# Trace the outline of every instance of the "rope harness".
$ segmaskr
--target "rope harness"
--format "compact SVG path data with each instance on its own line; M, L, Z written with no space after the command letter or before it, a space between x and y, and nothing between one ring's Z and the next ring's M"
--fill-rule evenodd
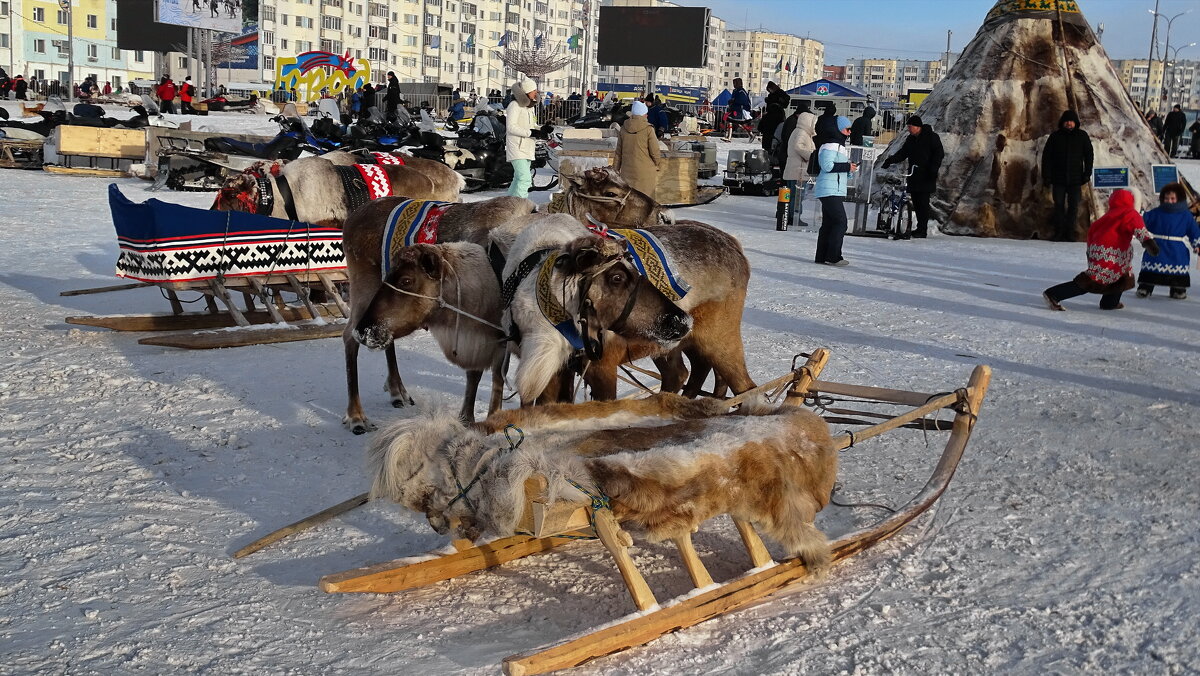
M469 490L481 482L484 475L490 467L491 463L503 454L511 453L521 446L524 440L524 432L513 424L508 424L504 430L505 437L509 444L509 449L499 449L496 455L490 460L484 463L469 483L464 487L459 477L455 463L448 461L449 466L459 492L447 505L447 510L461 499L465 502L473 514L478 514L478 510L468 496ZM514 430L519 435L514 442L509 430Z

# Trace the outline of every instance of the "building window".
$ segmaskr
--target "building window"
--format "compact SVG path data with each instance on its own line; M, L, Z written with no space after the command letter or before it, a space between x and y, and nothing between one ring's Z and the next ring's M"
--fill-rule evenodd
M89 60L94 60L98 58L98 45L94 44L87 44L87 56Z
M58 10L57 15L57 23L61 25L67 25L68 14L66 10Z
M121 56L120 49L113 46L112 51L112 60L120 60Z
M188 61L187 57L179 57L178 59L179 69L188 69Z
M269 70L274 71L275 67L275 58L272 56L263 56L263 68Z
M274 31L262 31L262 38L264 43L268 45L275 45L275 35Z
M288 48L288 40L286 39L280 39L280 49L285 50L289 49Z
M44 39L34 39L34 53L46 53L46 44Z
M140 50L136 50L134 53L134 61L137 63L144 63L145 57L144 51Z
M261 7L262 20L276 22L276 8L272 6L273 7Z
M342 30L342 20L340 17L332 16L325 16L322 20L322 24L323 28L333 30Z
M9 13L9 2L5 1L0 2L0 16L7 16Z
M45 9L41 7L34 7L32 16L34 22L43 23L45 20Z
M7 33L0 33L0 47L5 48L10 48L9 34Z
M88 14L86 18L87 28L94 29L98 28L98 15Z

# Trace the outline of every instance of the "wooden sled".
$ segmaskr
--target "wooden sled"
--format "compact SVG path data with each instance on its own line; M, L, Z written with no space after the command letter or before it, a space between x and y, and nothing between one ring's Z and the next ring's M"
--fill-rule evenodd
M734 520L753 569L741 576L716 585L692 546L690 535L675 539L685 569L698 592L658 603L626 549L633 543L609 510L582 503L545 502L545 480L535 476L525 484L527 503L519 528L530 535L519 535L476 546L466 541L455 541L456 552L374 565L321 577L319 584L323 592L393 592L425 586L569 544L584 536L597 537L613 557L638 612L596 631L551 643L532 651L507 657L503 663L504 673L516 675L544 673L580 665L590 660L650 642L663 635L751 604L811 574L798 558L775 562L750 523ZM834 562L844 560L892 536L931 507L948 486L973 429L992 374L988 366L976 366L965 387L940 395L830 382L817 379L829 356L824 349L816 351L804 365L752 391L781 393L813 403L831 395L913 407L900 415L871 414L858 411L838 411L883 420L858 432L833 437L839 451L903 426L931 430L946 429L927 416L946 408L955 411L948 440L933 473L923 489L894 514L868 528L849 533L831 543ZM739 403L749 392L730 400L731 405Z
M136 332L171 331L176 333L141 338L138 343L188 349L210 349L307 340L341 336L349 310L339 288L347 279L343 271L251 276L188 283L130 284L92 289L65 291L60 295L77 295L155 286L161 288L172 309L172 314L159 314L67 317L65 321L70 324ZM205 300L206 312L186 312L178 293L185 291L199 292ZM240 291L245 309L239 307L234 299ZM330 300L317 303L313 297L323 297ZM222 330L237 327L236 331Z
M135 204L123 196L115 185L109 186L109 200L121 252L117 265L117 275L134 279L134 283L62 292L62 295L80 295L156 286L171 305L171 314L161 314L66 317L67 323L126 331L171 331L176 333L142 338L138 343L192 349L210 349L341 336L350 311L342 292L347 281L340 230L245 213L204 210L152 200ZM185 311L185 304L203 299L205 311ZM198 292L201 297L185 302L179 294L186 291ZM240 292L244 308L234 298Z
M0 168L31 169L41 169L43 164L43 141L4 138L0 140Z

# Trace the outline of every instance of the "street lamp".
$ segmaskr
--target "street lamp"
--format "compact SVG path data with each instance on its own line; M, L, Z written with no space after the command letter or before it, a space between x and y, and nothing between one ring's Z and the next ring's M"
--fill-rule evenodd
M1164 94L1166 90L1165 83L1165 74L1167 53L1170 48L1170 43L1169 43L1171 27L1174 20L1192 11L1188 9L1168 19L1167 20L1167 25L1164 50L1162 59L1164 74L1164 84L1161 88ZM1154 10L1148 10L1151 14L1155 16L1156 20L1160 18L1166 18L1165 15L1161 14ZM1147 93L1148 95L1150 72L1149 64L1148 62L1147 83Z
M1170 63L1172 70L1172 75L1175 77L1169 79L1173 83L1177 76L1175 70L1178 61L1177 56L1179 50L1191 47L1196 46L1196 41L1188 44L1173 48L1168 47L1164 47L1164 57L1169 53L1171 58ZM1163 85L1163 91L1166 95L1168 108L1171 104L1171 90L1167 88L1168 79L1165 65L1164 64Z

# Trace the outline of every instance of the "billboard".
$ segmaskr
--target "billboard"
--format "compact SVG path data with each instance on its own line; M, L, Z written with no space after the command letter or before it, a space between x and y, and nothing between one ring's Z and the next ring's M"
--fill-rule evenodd
M704 66L707 61L709 9L702 7L626 7L602 6L599 13L597 47L598 61L600 65L679 67L692 68Z
M186 28L177 26L155 23L156 0L117 0L117 47L122 50L160 52L177 50L177 46L187 44Z
M249 23L244 25L240 35L228 36L228 41L224 40L214 45L213 54L217 67L224 69L252 69L257 70L259 66L259 32L257 23Z
M160 23L232 33L242 33L242 0L156 0L157 13L156 20Z

